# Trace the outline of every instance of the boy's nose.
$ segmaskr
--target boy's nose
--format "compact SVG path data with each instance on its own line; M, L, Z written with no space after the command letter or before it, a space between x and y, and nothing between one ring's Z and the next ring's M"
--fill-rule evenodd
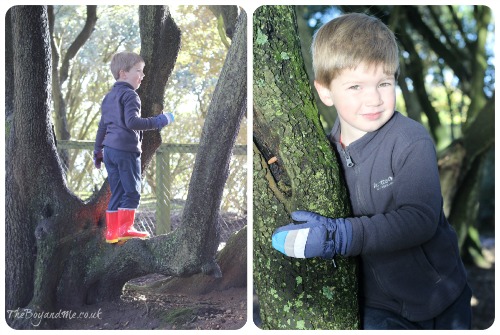
M368 106L378 106L382 104L383 104L382 97L381 99L381 94L377 91L379 90L374 90L370 92L368 92L366 93L365 98L365 104Z

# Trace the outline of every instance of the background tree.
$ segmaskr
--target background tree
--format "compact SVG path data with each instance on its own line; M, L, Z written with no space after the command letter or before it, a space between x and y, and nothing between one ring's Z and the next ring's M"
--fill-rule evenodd
M401 71L398 80L399 95L397 109L425 125L434 139L438 150L445 212L457 231L465 258L471 256L480 264L481 260L478 245L478 220L489 222L485 229L493 230L493 178L494 174L492 161L494 154L494 101L495 95L492 38L494 28L491 11L487 6L350 6L297 6L301 38L303 42L303 52L307 61L312 34L319 26L344 12L362 12L378 17L394 31L399 42ZM335 119L333 108L326 108L319 102L326 129L330 131ZM307 62L307 67L311 69L311 63ZM479 200L482 206L476 206Z
M355 258L335 258L336 266L330 261L319 259L296 259L285 256L271 248L271 235L274 229L290 222L290 212L297 209L313 211L330 217L342 217L349 214L348 198L342 183L336 159L321 125L305 70L300 48L294 11L292 6L262 6L254 13L254 87L254 160L254 273L255 289L259 299L262 328L267 329L355 329L359 327L357 299L357 283Z
M12 154L6 158L6 311L25 306L35 311L51 311L57 308L79 305L118 297L125 282L132 278L151 273L179 276L203 272L218 276L218 265L214 262L217 240L217 222L214 218L218 212L224 178L227 174L227 161L238 130L246 95L246 39L244 18L238 27L219 81L220 87L214 95L203 134L219 145L217 156L193 172L193 195L188 195L189 213L185 213L182 227L167 235L162 235L146 240L131 240L121 246L105 244L103 239L104 215L109 195L106 185L88 202L84 202L68 190L56 150L50 113L51 55L47 8L43 6L17 6L10 9L6 17L12 35L5 59L13 66L12 83L6 100L12 108L10 124L6 151ZM156 62L165 67L174 62L179 45L179 31L171 18L167 6L149 6L141 9L141 30L147 31L157 39L144 39L140 52L145 59L151 59L150 65L154 70ZM158 103L158 93L162 88L143 82L151 91L151 95L141 95L144 104L143 115L153 115ZM214 191L204 196L211 198L211 203L196 207L199 195L195 188L208 181L203 176L207 171L211 171L209 189ZM34 326L7 318L8 323L17 328ZM148 146L159 145L159 134L153 134L148 141ZM175 41L169 47L173 49L171 55L161 51L166 41ZM164 86L168 78L160 78L151 73L148 77ZM154 150L146 150L143 164L147 163ZM157 71L168 77L168 72L163 68ZM41 326L52 327L46 319ZM220 118L224 119L224 127L220 127ZM232 100L226 99L221 94L230 96ZM223 136L223 141L212 134Z
M207 114L209 103L219 76L224 58L227 50L221 39L220 32L214 28L214 20L217 28L221 23L215 20L214 13L205 6L181 6L176 9L176 18L185 36L191 36L183 40L182 47L171 80L171 85L167 88L165 100L166 109L173 111L186 122L174 123L169 131L162 133L163 141L167 143L198 143L204 121ZM247 156L234 156L231 162L231 171L238 171L242 173L232 173L228 176L222 208L226 211L231 211L242 213L246 210L246 178L241 178L246 172ZM184 153L171 154L172 175L174 179L172 183L172 197L184 200L187 193L187 184L195 155ZM237 140L237 144L245 144L247 137L246 118L243 118ZM153 173L148 181L148 185L155 185ZM234 28L229 23L228 28L234 32ZM226 35L227 41L231 41L230 35ZM235 7L231 11L235 13Z
M81 31L74 40L64 54L60 54L63 50L60 43L58 43L54 35L54 23L55 19L53 6L48 6L49 31L51 39L52 63L52 92L55 120L54 125L56 138L63 140L69 140L71 136L68 128L67 119L66 104L63 92L62 87L68 78L70 63L74 58L78 52L90 37L94 29L97 19L97 12L95 4L87 6L87 15L85 23ZM60 157L66 168L68 165L68 153L64 150L60 150Z

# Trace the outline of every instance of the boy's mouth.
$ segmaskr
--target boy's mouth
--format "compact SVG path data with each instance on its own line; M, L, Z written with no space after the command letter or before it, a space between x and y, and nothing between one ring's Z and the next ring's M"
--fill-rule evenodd
M382 112L377 112L375 113L370 113L362 114L362 117L369 120L376 120L380 118L382 114Z

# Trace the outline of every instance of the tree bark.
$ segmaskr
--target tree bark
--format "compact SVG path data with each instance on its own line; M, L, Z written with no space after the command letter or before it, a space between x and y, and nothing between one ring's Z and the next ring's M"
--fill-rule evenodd
M144 5L139 7L139 19L141 42L141 54L146 64L144 70L145 76L137 92L141 99L141 113L142 117L149 117L160 114L163 110L165 104L163 104L166 86L175 64L180 47L181 39L181 32L171 16L167 6L156 6ZM161 143L161 136L159 131L148 131L144 132L143 145L143 150L141 158L143 175L154 154Z
M300 35L300 39L302 54L305 64L306 72L308 76L311 87L313 87L314 79L314 72L312 66L312 59L311 46L313 38L313 29L308 24L306 17L310 10L309 6L295 6L295 10L297 18L298 31ZM324 128L328 130L332 129L333 126L337 117L336 111L334 107L329 107L323 104L320 99L316 90L313 90L313 94L317 103L318 111L322 118Z
M35 239L34 232L37 220L53 211L53 203L52 196L57 197L57 189L43 189L50 173L59 169L57 160L41 159L41 152L53 154L53 140L48 113L50 97L49 86L47 80L50 76L50 49L47 25L47 14L45 8L38 6L17 6L10 9L8 13L12 24L12 63L14 71L13 82L13 90L6 93L13 94L5 100L13 102L12 122L5 150L10 153L6 161L6 309L12 309L19 306L25 306L30 300L33 293L33 287L35 251ZM58 184L62 186L64 181L59 177ZM26 179L25 175L33 175L33 178ZM37 141L29 140L31 134Z
M158 236L147 240L132 239L122 245L105 243L103 235L105 225L103 217L109 192L105 186L89 203L84 203L70 192L66 186L55 146L50 113L51 60L46 6L16 6L11 9L14 76L12 127L7 144L6 177L6 311L25 307L35 312L50 312L56 309L118 298L125 283L133 278L152 273L174 276L187 276L201 272L220 275L219 269L214 260L218 242L216 221L229 158L243 112L242 103L246 97L246 23L242 23L237 30L234 46L230 48L212 103L210 117L206 122L201 140L203 151L193 173L183 224L171 234ZM36 327L28 320L7 318L7 323L16 329ZM43 320L37 328L53 328L52 320ZM211 144L217 147L215 154ZM156 21L158 28L162 22ZM226 95L233 99L225 99Z
M238 15L238 6L222 5L210 5L208 7L217 19L220 25L221 20L224 28L224 33L229 39L233 38L237 21ZM221 36L223 43L226 44L225 40Z
M245 288L247 284L247 227L245 227L230 237L226 245L217 255L217 264L219 264L223 276L218 278L200 273L187 278L183 277L169 277L163 280L160 280L146 286L133 286L127 283L127 288L137 291L145 291L157 294L172 294L201 295L216 291L222 291L233 288Z
M237 28L213 95L202 131L199 148L196 156L194 169L191 177L186 204L183 211L182 220L188 234L183 237L193 245L204 245L190 256L203 259L205 264L204 272L220 275L218 267L213 258L219 244L219 227L218 223L220 207L223 191L229 172L229 165L233 147L238 133L242 118L246 111L247 85L247 51L246 14L243 10L239 16Z
M335 155L323 131L304 68L293 8L288 6L262 6L255 12L254 21L254 190L254 273L255 288L259 299L262 327L266 329L355 329L359 327L358 314L356 264L353 258L335 258L336 268L333 262L317 258L305 260L285 257L271 247L271 236L274 229L290 222L289 212L299 209L313 211L329 217L341 217L349 214L349 203Z

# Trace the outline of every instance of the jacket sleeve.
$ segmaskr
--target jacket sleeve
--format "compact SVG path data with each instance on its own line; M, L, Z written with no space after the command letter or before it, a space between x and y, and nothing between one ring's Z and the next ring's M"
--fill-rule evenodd
M393 210L368 217L368 216L349 218L353 227L353 244L348 256L364 254L396 251L417 246L431 239L436 232L442 212L442 199L437 161L434 145L430 139L420 139L406 145L399 155L393 157L394 184L393 199L395 205Z
M147 118L141 118L140 114L141 110L141 102L139 97L136 92L125 93L122 97L124 122L127 128L134 130L150 130L159 128L156 116Z
M106 133L106 126L104 122L103 118L101 118L98 125L98 129L96 135L94 150L95 151L101 151L103 148L103 143Z

